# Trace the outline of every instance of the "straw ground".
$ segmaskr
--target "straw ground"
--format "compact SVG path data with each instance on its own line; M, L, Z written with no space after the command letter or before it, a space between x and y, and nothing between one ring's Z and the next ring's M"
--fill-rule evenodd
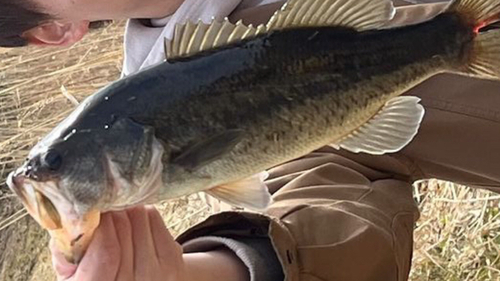
M121 68L123 23L114 23L100 31L92 34L74 47L62 49L50 49L30 48L11 50L0 49L0 280L10 281L41 280L54 280L50 262L50 256L46 248L48 237L33 221L5 185L5 175L26 157L28 150L46 133L74 108L82 99L108 83L118 78ZM437 280L500 280L500 228L499 195L490 192L434 181L415 185L415 199L423 212L415 230L415 249L411 277L412 281ZM165 221L173 233L177 234L208 216L212 211L197 194L158 205L164 215Z

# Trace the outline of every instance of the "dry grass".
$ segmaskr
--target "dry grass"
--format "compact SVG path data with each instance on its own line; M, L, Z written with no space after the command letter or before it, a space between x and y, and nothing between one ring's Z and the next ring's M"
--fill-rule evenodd
M412 280L416 281L433 280L463 281L470 280L500 280L500 219L499 204L500 196L492 192L473 189L444 182L432 181L415 186L415 198L419 204L422 213L415 232L415 250L413 262Z
M4 179L8 172L24 159L30 147L74 108L76 103L107 83L118 78L121 67L123 23L111 25L101 31L88 36L83 42L69 49L47 49L31 48L15 50L0 49L0 258L0 279L4 276L24 276L14 272L17 259L12 262L2 256L2 240L26 230L24 226L30 219L23 217L25 213L10 192L5 188ZM415 186L415 197L423 213L415 231L415 252L411 280L417 281L430 280L500 280L500 246L499 194L432 181ZM167 224L175 235L209 215L211 211L197 194L178 200L158 205L164 215ZM42 251L34 257L30 269L31 278L9 277L14 280L52 280L47 250L43 247ZM46 237L37 242L43 246L46 241ZM27 248L17 250L34 251Z

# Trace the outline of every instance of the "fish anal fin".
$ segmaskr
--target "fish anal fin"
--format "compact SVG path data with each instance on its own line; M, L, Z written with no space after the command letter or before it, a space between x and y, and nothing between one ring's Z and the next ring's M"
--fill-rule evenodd
M379 155L396 152L406 146L414 137L417 133L425 112L423 106L419 104L420 99L417 97L404 96L394 98L388 101L384 107L370 120L339 142L330 146L339 147L355 153L362 152L375 155Z
M272 199L267 187L263 181L268 177L268 172L262 172L246 179L239 181L225 184L206 191L205 192L212 196L233 206L247 208L253 210L265 210L272 201Z

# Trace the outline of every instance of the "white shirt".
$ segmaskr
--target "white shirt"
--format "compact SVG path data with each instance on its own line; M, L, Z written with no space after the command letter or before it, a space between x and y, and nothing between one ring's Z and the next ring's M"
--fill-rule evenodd
M237 10L279 1L277 0L185 0L176 12L169 16L164 18L151 20L152 27L145 26L138 20L129 20L126 27L124 43L124 59L122 75L126 76L162 62L165 58L164 49L164 38L172 39L174 28L176 24L189 21L196 22L200 20L207 24L211 22L213 18L221 20L228 16L233 12Z

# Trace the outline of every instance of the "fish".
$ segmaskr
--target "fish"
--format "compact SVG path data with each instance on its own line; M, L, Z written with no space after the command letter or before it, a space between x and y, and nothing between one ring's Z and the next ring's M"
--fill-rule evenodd
M151 204L198 192L205 192L229 204L258 211L265 210L273 200L265 184L266 170L328 145L353 152L377 155L397 152L407 145L417 133L426 112L418 98L400 95L433 75L448 72L484 79L500 80L500 31L489 27L499 20L500 0L453 0L442 13L427 21L407 26L389 27L388 23L396 11L390 0L290 0L264 25L255 26L216 20L210 23L190 22L177 25L172 39L165 42L165 61L145 70L113 82L89 97L31 150L25 163L9 175L8 184L39 224L48 231L68 260L77 263L81 260L99 223L101 213L146 204Z

